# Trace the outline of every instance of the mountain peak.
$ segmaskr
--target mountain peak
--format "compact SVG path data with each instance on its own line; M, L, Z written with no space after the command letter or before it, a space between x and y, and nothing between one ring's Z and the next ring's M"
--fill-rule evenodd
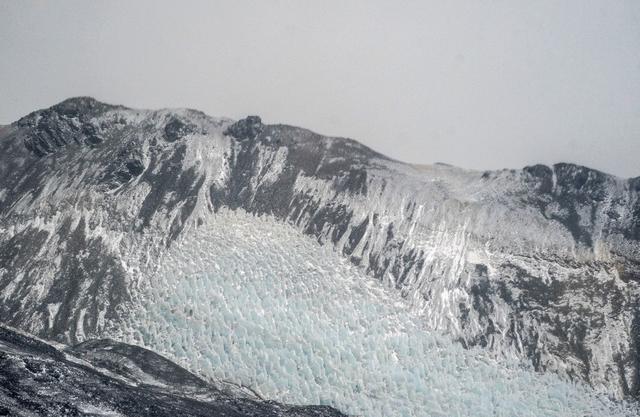
M128 109L120 105L114 105L101 102L91 97L83 96L66 99L48 108L37 110L23 117L13 124L23 127L26 126L34 126L40 120L41 116L47 118L54 117L68 119L78 118L81 122L102 114L107 111L117 109Z
M0 321L45 338L74 343L91 338L123 338L184 359L208 377L238 368L266 375L255 388L260 392L291 392L296 403L316 402L320 395L338 399L335 405L353 414L375 415L381 405L371 388L387 382L374 366L353 372L350 366L362 351L350 351L363 343L343 339L342 317L356 317L349 323L368 323L374 302L390 306L405 300L419 322L402 330L411 339L421 329L448 336L465 347L491 350L491 355L592 386L616 398L638 395L640 316L636 303L640 293L640 181L628 184L586 167L565 163L483 173L438 165L417 171L349 139L323 136L306 129L282 124L265 125L257 115L234 122L185 109L128 110L79 96L33 114L0 134L0 232ZM365 345L374 358L398 355L404 373L381 401L396 401L415 415L428 415L433 388L443 391L441 385L418 384L414 402L406 400L405 382L424 379L415 364L429 364L428 349L403 349L373 341ZM338 389L305 353L295 356L278 346L290 346L290 340L308 340L306 329L324 328L324 323L338 323L322 331L331 336L323 341L348 363L333 362ZM345 293L340 286L355 276L380 280L380 297L388 290L391 298L362 299L357 293L378 293L354 281L343 288L359 298L332 300L332 306L362 305L334 316L323 315L321 325L296 326L300 312L311 311L309 318L318 319L319 298ZM225 352L230 340L187 324L205 324L216 332L234 328L233 347L250 347L271 360L263 367ZM313 296L271 331L271 317L278 317L288 294L286 285L303 295L313 288ZM502 399L509 408L531 390L530 383ZM473 404L487 397L478 391L479 398L453 402L447 412L455 415L458 403ZM227 311L248 313L211 315L211 308L229 302ZM264 343L252 328L264 328L274 344ZM471 376L451 379L467 387ZM395 318L387 328L396 335ZM311 378L289 380L271 375ZM276 283L286 290L269 292ZM397 321L410 310L401 309ZM172 340L190 340L175 346Z
M76 115L85 114L101 113L105 111L118 108L122 109L126 108L124 106L114 105L101 102L92 97L84 96L75 97L69 98L49 108L58 112L72 117Z
M238 139L252 139L262 132L264 125L263 125L260 117L256 115L250 115L245 118L238 121L225 130L224 134L232 136Z
M107 104L90 97L74 97L65 100L48 108L35 111L15 122L14 126L26 129L27 135L25 139L25 146L38 157L52 153L57 149L65 146L71 142L79 143L84 142L92 146L103 141L98 133L96 127L91 123L91 119L98 117L109 111L119 109L127 109L123 106Z

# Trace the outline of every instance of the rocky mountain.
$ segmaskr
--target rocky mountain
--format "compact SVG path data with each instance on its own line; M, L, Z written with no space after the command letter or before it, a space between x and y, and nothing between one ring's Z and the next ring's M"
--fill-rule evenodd
M284 417L338 417L343 415L327 407L305 407L287 406L218 389L162 357L145 349L108 340L95 340L71 347L55 346L30 336L5 327L0 328L0 415L17 417L38 415L55 417L70 416L166 416L203 417L218 416L241 417L257 416Z
M428 330L447 335L467 349L480 349L498 360L515 360L540 372L556 374L620 399L637 397L640 392L640 178L623 179L573 164L538 165L516 170L476 172L443 165L414 166L389 159L350 139L326 137L293 126L264 124L256 115L239 121L213 117L188 109L146 111L105 104L90 98L72 98L47 109L37 111L0 130L0 321L42 338L71 344L107 336L130 341L122 330L144 306L144 288L157 273L165 256L199 231L206 242L210 223L231 213L243 213L296 230L335 252L364 276L379 280L389 292L399 295Z

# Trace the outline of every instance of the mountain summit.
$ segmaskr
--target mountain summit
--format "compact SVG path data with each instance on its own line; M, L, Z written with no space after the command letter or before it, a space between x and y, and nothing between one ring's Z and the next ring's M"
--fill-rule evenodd
M640 395L640 178L623 179L573 164L537 165L515 170L476 172L440 164L418 167L394 161L351 139L327 137L294 126L265 124L255 115L239 121L211 117L195 110L137 110L80 97L32 113L0 131L0 307L0 322L63 344L108 337L157 349L188 366L193 347L219 333L206 327L207 316L222 314L222 303L201 318L196 307L181 310L174 306L159 313L164 327L178 325L196 333L180 333L181 342L155 346L153 331L142 331L140 314L173 299L182 278L166 275L176 265L195 274L223 267L178 257L197 236L200 244L229 237L217 234L231 218L248 224L246 240L274 240L284 230L313 240L363 280L377 280L383 292L396 296L408 308L406 320L417 320L424 331L445 335L467 350L480 351L498 361L513 361L537 371L580 383L619 399ZM298 364L298 373L308 372L320 387L329 383L331 373L318 373L312 365L307 372ZM187 305L198 297L199 281L189 281L193 292L185 293ZM274 231L252 235L266 221ZM310 259L309 274L325 270ZM246 275L261 273L266 266L257 263ZM255 370L246 370L247 379L261 381ZM349 388L356 395L365 389L354 383ZM208 294L212 306L217 302L215 292ZM276 257L293 255L275 251ZM160 323L147 317L145 323Z

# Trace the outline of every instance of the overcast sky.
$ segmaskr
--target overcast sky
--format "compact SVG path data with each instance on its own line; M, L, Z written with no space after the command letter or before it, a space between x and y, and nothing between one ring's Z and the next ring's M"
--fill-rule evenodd
M640 1L528 1L257 1L0 1L0 124L7 124L37 108L47 107L70 96L91 95L103 101L141 108L192 107L212 115L236 118L258 113L266 123L284 123L302 126L324 134L352 137L392 157L415 163L444 162L473 169L515 168L534 163L575 162L626 177L640 175Z

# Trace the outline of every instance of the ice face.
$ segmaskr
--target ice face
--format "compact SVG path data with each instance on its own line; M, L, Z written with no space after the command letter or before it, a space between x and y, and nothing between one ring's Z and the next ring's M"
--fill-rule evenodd
M249 386L266 398L290 403L331 405L349 414L372 416L441 416L626 415L623 407L595 394L587 387L566 382L553 375L541 375L512 364L498 363L479 351L465 349L444 335L434 334L421 325L421 317L379 283L369 278L330 249L269 218L258 218L239 212L220 212L172 248L145 280L147 285L135 295L140 305L123 331L127 340L155 349L202 375Z

